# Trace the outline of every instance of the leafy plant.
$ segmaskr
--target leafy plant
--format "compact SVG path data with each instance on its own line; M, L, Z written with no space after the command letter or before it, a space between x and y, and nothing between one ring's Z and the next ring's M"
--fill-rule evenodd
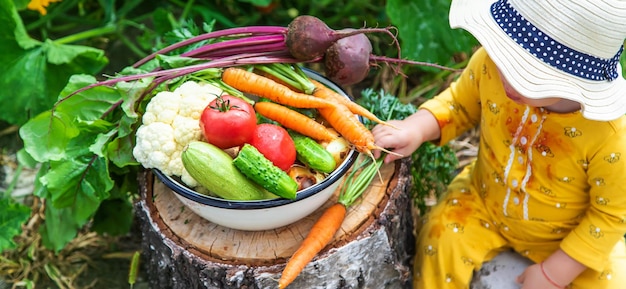
M15 248L16 243L12 240L14 236L19 234L21 225L27 220L30 215L30 208L17 203L11 198L8 196L2 196L0 199L0 208L4 208L0 213L0 251L7 249Z
M407 58L445 65L454 65L456 62L453 57L457 53L463 52L467 53L479 43L467 32L461 29L452 30L449 25L448 14L451 0L419 1L413 1L409 4L401 0L389 0L386 6L386 11L392 24L397 27L401 42L402 55ZM426 71L430 68L424 68Z
M84 73L89 74L94 74L100 71L108 62L102 50L85 46L69 45L62 39L56 41L48 40L41 41L30 38L11 0L0 0L0 21L4 27L0 33L0 62L4 64L4 68L0 73L0 84L3 88L3 95L0 99L0 104L5 112L0 117L7 122L20 125L24 123L31 117L44 110L48 109L71 75Z

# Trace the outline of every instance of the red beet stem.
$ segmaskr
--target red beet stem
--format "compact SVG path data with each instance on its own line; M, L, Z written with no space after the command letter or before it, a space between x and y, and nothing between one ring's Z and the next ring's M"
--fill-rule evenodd
M463 70L444 66L442 65L426 62L417 61L405 59L385 57L384 56L370 55L370 62L375 62L373 63L379 62L399 64L403 64L423 66L432 67L455 72L459 72Z
M185 53L181 54L181 56L188 57L196 57L203 54L205 57L214 51L226 51L235 48L243 47L244 49L240 50L239 53L243 53L247 52L245 48L263 49L265 48L274 50L278 43L283 49L287 49L284 43L285 35L265 35L261 36L256 36L234 39L205 45L201 47Z
M210 59L221 58L235 55L249 53L278 52L282 52L289 53L283 43L278 44L265 44L260 46L244 47L229 47L192 56L195 58Z
M276 26L249 26L245 27L239 27L215 31L207 33L173 44L153 53L133 64L133 67L138 67L155 58L156 55L160 54L164 54L185 46L193 44L202 41L220 37L231 36L260 35L267 34L284 34L288 31L286 27Z
M98 86L113 85L120 82L127 81L133 81L150 77L165 77L165 80L171 79L210 68L221 68L231 66L236 66L256 64L277 63L300 63L301 61L294 58L286 51L279 51L277 52L267 52L243 54L217 59L203 63L184 67L160 70L139 74L122 76L98 82L81 88L73 92L57 102L55 106L74 95L81 92ZM320 61L320 59L315 59L311 61Z

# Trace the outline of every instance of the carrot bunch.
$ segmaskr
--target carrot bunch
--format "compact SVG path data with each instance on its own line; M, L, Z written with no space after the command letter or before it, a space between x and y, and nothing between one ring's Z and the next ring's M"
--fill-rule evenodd
M264 65L263 71L272 75L272 78L263 76L251 71L240 68L232 67L224 69L221 80L226 84L238 90L266 98L272 101L275 105L264 104L260 102L255 104L255 109L262 115L277 122L286 127L317 140L327 140L338 136L316 121L290 108L315 108L330 126L355 147L357 151L373 157L371 150L378 149L388 153L392 153L376 145L372 133L355 115L356 114L382 124L389 125L361 106L322 84L309 78L303 79L297 76L297 72L292 70L291 75L296 75L296 79L287 79L284 67L280 73L275 69L269 69ZM311 84L315 86L312 95L294 90L306 88ZM271 64L275 67L282 64ZM299 69L296 65L294 69Z

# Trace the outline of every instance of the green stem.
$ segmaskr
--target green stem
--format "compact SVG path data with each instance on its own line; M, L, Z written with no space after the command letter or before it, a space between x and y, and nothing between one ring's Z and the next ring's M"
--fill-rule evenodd
M78 42L78 41L91 38L98 36L114 33L116 30L115 26L111 25L88 30L74 34L64 37L57 39L54 42L58 44L65 44Z
M147 56L147 53L146 53L138 47L124 35L120 35L120 41L126 45L130 50L131 51L140 58Z
M272 63L270 64L256 65L255 68L270 74L279 79L290 86L295 88L305 93L309 94L313 93L315 87L313 83L307 78L301 70L298 65L294 65L282 63Z
M255 101L249 98L244 94L240 91L225 83L219 78L220 72L216 74L215 72L209 69L209 70L202 71L198 74L195 73L189 77L201 81L205 81L223 90L226 94L240 98L252 105L254 105Z
M22 164L18 162L18 165L16 169L13 177L11 182L4 193L4 198L10 198L12 194L12 193L16 186L23 169L23 164Z
M182 23L188 16L189 12L193 6L193 5L195 1L193 0L188 0L186 4L183 11L180 16L179 18L179 22Z
M77 1L63 1L59 3L56 7L52 8L53 7L48 7L48 14L43 16L29 24L25 25L26 31L31 31L47 24L54 19L55 19L61 15L65 12L68 11L74 7Z
M383 155L374 162L370 162L370 158L366 158L361 162L355 165L351 173L347 178L339 196L338 202L347 207L351 206L362 194L373 180L383 163L384 155ZM359 174L355 176L356 172L360 170Z

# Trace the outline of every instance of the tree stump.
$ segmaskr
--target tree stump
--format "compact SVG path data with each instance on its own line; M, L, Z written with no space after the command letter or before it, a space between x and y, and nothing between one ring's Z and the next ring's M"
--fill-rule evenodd
M139 176L142 199L136 206L141 225L143 262L151 288L277 288L277 281L286 261L295 251L321 213L336 201L338 189L334 196L319 209L296 223L272 230L260 231L243 231L226 228L209 222L184 207L171 190L155 178L149 171ZM331 243L310 262L289 288L411 288L411 263L414 252L413 220L411 213L412 202L408 193L411 187L410 166L408 159L381 167L383 183L375 180L357 202L349 208L345 221Z

